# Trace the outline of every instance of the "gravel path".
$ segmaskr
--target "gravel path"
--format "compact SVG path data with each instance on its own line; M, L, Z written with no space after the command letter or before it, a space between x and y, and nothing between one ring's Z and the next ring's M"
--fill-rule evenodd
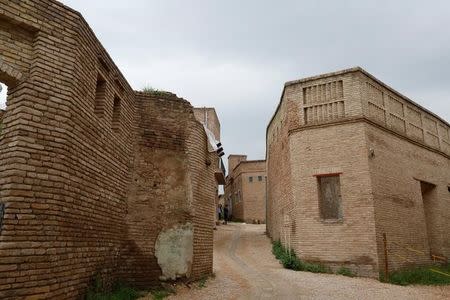
M232 223L218 227L215 233L214 256L214 266L215 278L209 279L204 287L194 287L178 286L176 295L173 295L167 299L187 299L191 300L204 299L397 299L450 299L450 286L439 287L419 286L412 286L404 287L381 283L377 280L364 278L351 278L338 275L298 272L284 269L274 257L271 252L271 245L269 239L264 235L265 225L255 225Z

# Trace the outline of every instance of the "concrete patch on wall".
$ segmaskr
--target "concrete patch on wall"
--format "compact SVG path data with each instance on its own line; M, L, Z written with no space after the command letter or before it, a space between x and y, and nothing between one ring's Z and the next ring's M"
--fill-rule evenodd
M174 280L181 277L189 277L193 260L193 225L189 222L182 225L176 226L173 228L160 232L155 245L155 255L162 272L161 280Z

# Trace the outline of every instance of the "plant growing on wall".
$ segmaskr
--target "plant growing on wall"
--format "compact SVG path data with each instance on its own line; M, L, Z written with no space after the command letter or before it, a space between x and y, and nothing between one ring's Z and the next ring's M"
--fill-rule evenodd
M171 92L163 91L165 90L160 90L156 89L149 85L142 88L141 92L148 94L159 95L169 94Z

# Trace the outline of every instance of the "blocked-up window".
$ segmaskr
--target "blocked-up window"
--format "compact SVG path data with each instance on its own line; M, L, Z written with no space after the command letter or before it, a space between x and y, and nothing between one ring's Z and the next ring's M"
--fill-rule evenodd
M342 214L341 197L340 176L338 175L334 175L330 176L321 176L317 177L318 181L319 199L319 207L321 218L327 220L333 219L336 220L342 219L343 215Z
M113 111L112 126L113 130L118 130L120 126L121 108L121 99L117 96L115 96L114 101L113 107Z
M250 183L253 182L253 177L251 176L250 175L249 180Z
M103 76L99 73L97 79L96 87L95 100L94 111L97 116L102 117L104 113L105 107L106 89L107 83Z

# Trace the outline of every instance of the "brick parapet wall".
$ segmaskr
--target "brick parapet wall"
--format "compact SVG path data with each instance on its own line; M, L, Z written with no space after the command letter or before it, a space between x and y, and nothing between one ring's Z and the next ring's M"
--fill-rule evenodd
M361 74L360 79L361 99L363 107L363 116L396 133L413 140L428 147L432 148L450 156L450 127L448 122L425 110L404 96L385 85L381 82L365 74Z
M359 118L365 118L409 139L448 155L450 154L450 127L448 123L388 86L360 68L354 68L286 83L283 94L289 90L294 100L286 99L287 105L293 106L288 112L291 121L288 126L290 131L294 131L306 127L322 125ZM270 142L274 133L268 137Z

